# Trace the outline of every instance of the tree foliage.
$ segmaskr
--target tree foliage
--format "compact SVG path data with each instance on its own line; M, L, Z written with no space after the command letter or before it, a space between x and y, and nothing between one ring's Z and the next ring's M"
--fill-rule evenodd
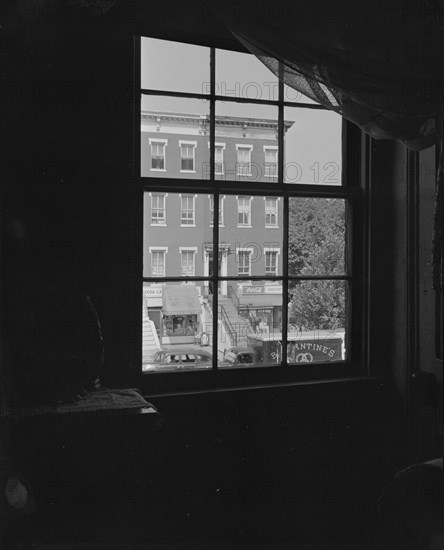
M319 198L292 198L290 202L289 235L289 274L294 275L320 275L324 276L345 274L345 201L341 199ZM318 280L316 281L298 281L290 286L291 301L289 305L289 322L305 330L324 329L334 330L345 326L345 285L343 281L329 280Z

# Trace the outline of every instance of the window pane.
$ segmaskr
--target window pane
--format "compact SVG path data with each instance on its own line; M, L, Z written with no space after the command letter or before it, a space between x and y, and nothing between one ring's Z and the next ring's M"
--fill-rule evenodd
M280 344L282 328L282 286L280 282L262 280L264 281L224 281L224 287L219 287L218 363L219 368L235 368L250 367L254 365L277 364L281 361Z
M171 373L195 370L207 370L212 368L212 315L205 297L203 282L195 282L184 285L179 283L164 283L158 284L143 282L142 309L143 344L142 353L142 369L144 373Z
M341 141L342 127L342 119L340 115L330 111L288 107L284 109L284 117L286 125L284 160L284 181L293 184L301 183L308 184L341 185L342 171L342 145Z
M289 246L288 250L290 275L341 275L346 273L345 253L346 249L346 199L320 198L298 198L294 197L289 199Z
M141 38L141 86L146 89L187 92L194 93L209 93L210 67L210 48L150 38Z
M277 180L277 158L278 144L277 137L278 111L276 107L259 105L216 102L216 132L215 166L216 179L236 181L272 182Z
M266 66L253 55L237 52L221 50L216 50L216 94L228 97L238 97L249 99L278 100L278 79Z
M209 176L209 103L201 100L155 96L142 96L141 127L141 177L172 178L188 178L201 179Z
M209 272L207 248L212 248L212 231L209 222L208 194L172 193L145 192L144 197L144 277L169 277L208 276Z
M345 344L346 322L346 282L335 280L323 280L321 281L303 281L291 282L289 286L288 315L288 363L298 363L336 361L346 359Z

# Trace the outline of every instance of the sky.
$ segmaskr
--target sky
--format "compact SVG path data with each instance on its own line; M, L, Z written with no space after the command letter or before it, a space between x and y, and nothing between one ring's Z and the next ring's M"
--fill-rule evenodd
M330 111L287 107L284 110L284 120L295 122L286 135L285 144L286 180L292 183L310 183L339 184L341 168L341 116ZM198 93L208 93L210 78L210 48L148 38L141 38L141 88ZM277 99L277 78L253 55L216 49L216 94L257 99ZM162 110L194 114L209 114L209 102L199 100L153 96L142 99L142 110ZM217 102L216 115L225 115L277 119L277 108L273 106L238 103ZM315 103L295 90L285 86L284 95L287 101Z

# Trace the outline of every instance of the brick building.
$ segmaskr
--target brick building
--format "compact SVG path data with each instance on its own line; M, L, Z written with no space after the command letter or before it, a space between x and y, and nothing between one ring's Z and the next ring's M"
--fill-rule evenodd
M231 343L243 343L246 333L261 322L267 331L280 330L282 321L282 289L279 282L267 281L267 277L282 275L282 201L279 197L246 195L230 196L221 195L219 203L219 275L223 277L263 276L265 281L221 281L218 288L222 323L221 329L232 333ZM206 193L171 193L151 192L144 195L144 277L208 277L212 275L213 245L213 196ZM141 111L141 176L151 177L207 179L210 175L209 152L209 123L207 115ZM217 179L259 182L277 179L278 154L277 120L220 116L216 117L215 140L215 174ZM175 310L167 310L168 296L175 292L183 298L179 283L170 283L162 288L154 283L145 283L144 294L149 318L154 324L161 343L192 343L199 332L211 323L210 304L213 291L211 280L192 283L196 288L195 299L188 304L188 313L183 305ZM285 122L285 132L292 126L293 122ZM197 314L199 301L202 310Z

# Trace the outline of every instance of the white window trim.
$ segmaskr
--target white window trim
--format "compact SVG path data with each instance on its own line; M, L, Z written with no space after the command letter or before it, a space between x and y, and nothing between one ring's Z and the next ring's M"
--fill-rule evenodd
M179 247L179 251L181 258L181 277L186 277L188 276L193 277L197 275L195 275L196 267L195 262L196 256L198 249L198 247ZM182 252L193 252L193 275L183 275L182 272Z
M148 250L151 255L153 251L154 252L164 252L164 275L159 276L159 278L161 277L165 277L167 272L167 261L168 247L160 246L150 246ZM153 265L152 267L152 255L151 257L151 276L154 277L156 276L152 274Z
M250 224L246 225L247 224L240 225L238 215L239 217L239 198L244 198L248 196L246 195L242 195L240 196L236 196L237 202L237 228L252 228L252 204L253 196L249 196L249 206L250 220Z
M152 199L153 195L162 195L164 196L164 200L165 208L164 207L165 213L165 223L161 224L154 224L150 221L150 226L155 227L167 227L167 205L166 200L168 196L168 193L164 193L158 192L160 193L155 193L149 192L150 202L151 200L150 211L150 219L152 219Z
M165 172L167 171L166 166L166 148L168 145L168 139L160 138L149 138L149 145L156 144L160 143L164 145L164 169L158 169L150 167L150 171L157 172Z
M182 145L188 145L193 147L193 165L194 169L192 170L183 170L181 167L180 172L183 173L196 173L196 155L197 141L196 141L179 140L179 149L181 150ZM180 156L180 161L182 161L182 156Z
M279 259L281 251L281 247L264 247L263 252L264 256L265 268L264 270L265 276L270 276L270 274L266 274L266 253L269 252L274 252L277 254L276 257L276 272L274 276L279 276Z
M264 169L265 167L265 152L268 150L278 151L278 146L265 145L263 146L264 156ZM271 178L277 178L278 176L277 170L275 175L270 175L265 173L265 169L264 172L264 177ZM276 165L278 168L278 157L276 160Z
M196 202L197 194L188 193L184 193L184 194L180 193L179 195L180 201L180 227L189 227L191 228L196 227ZM194 223L192 224L183 224L182 221L182 198L183 196L192 197L193 199L193 207Z
M236 165L236 175L239 176L250 177L252 176L251 169L251 163L252 165L251 159L253 147L253 145L249 144L235 144L237 154ZM250 170L249 170L248 174L243 173L239 172L240 163L239 162L238 157L238 153L239 149L247 149L249 152L249 158L248 162Z
M251 273L252 263L251 258L254 251L255 250L251 247L236 247L237 266L238 268L238 276L243 276L241 277L247 276L251 277ZM249 272L244 274L239 274L239 253L241 252L248 252L250 261L249 262Z
M223 195L219 197L219 205L220 209L219 211L221 216L221 220L219 224L219 227L225 227L224 220L224 201L226 196L224 195ZM210 227L213 227L213 217L211 214L211 208L209 208L210 216ZM209 201L210 206L211 204L211 199L212 195L208 195Z
M264 206L265 224L265 228L270 229L279 229L279 202L281 197L265 196L263 197L264 201ZM266 213L267 215L266 208L266 199L270 199L271 198L277 199L276 206L276 224L274 225L270 225L266 223Z

